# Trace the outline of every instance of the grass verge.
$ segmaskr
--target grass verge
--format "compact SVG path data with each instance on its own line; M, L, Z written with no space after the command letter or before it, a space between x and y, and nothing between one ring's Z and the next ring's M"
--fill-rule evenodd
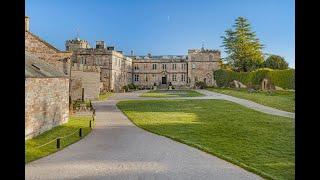
M142 94L141 97L146 97L161 98L178 97L191 97L204 96L204 95L195 91L191 90L153 90Z
M83 137L87 135L91 130L89 126L89 121L93 119L92 118L91 116L71 116L68 122L68 123L63 124L45 132L39 135L32 139L26 140L25 145L25 163L27 163L48 155L53 153L66 147L71 144L76 142L80 140L79 135L79 129L82 128L82 135ZM39 146L55 139L58 137L62 137L70 134L76 131L77 131L76 133L68 137L61 139L61 145L60 149L56 149L56 140L51 143L42 147L38 148L35 148Z
M219 100L149 100L147 101L121 101L117 105L128 117L137 126L154 133L162 135L205 151L235 164L268 179L294 179L295 171L295 142L294 140L295 136L294 119L270 115L255 111L229 101Z
M113 95L113 93L111 92L107 92L99 95L99 99L100 101L108 99L109 97Z
M207 90L224 94L253 101L260 104L278 109L289 112L295 112L295 92L291 91L276 91L272 93L264 92L260 92L262 91L250 93L245 89L241 89L221 88L207 88Z

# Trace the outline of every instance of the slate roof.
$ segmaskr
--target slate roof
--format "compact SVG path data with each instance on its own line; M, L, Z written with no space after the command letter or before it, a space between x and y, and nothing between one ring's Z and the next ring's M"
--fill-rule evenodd
M43 60L42 60L35 56L25 51L25 77L39 78L46 77L69 77L52 65L51 65Z

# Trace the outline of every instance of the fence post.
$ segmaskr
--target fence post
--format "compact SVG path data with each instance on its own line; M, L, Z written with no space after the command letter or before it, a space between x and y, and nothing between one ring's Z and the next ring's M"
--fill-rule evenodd
M58 150L60 147L60 138L57 138L57 146L56 144Z
M82 128L80 128L79 131L79 137L82 138Z

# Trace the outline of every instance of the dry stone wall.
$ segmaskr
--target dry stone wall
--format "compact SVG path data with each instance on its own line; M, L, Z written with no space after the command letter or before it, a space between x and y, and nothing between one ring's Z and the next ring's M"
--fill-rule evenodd
M25 81L25 138L28 139L40 134L54 127L67 122L69 117L69 78L26 78Z

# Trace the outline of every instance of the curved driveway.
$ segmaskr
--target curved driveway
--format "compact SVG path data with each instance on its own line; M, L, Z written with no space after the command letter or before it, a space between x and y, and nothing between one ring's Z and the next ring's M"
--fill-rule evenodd
M140 93L127 93L116 95L107 101L94 103L96 110L96 125L93 131L83 139L76 143L69 146L58 152L30 163L25 166L26 174L26 179L104 179L102 180L115 179L151 180L160 179L181 179L185 180L198 179L232 180L243 179L261 179L260 177L241 168L202 151L164 137L150 133L135 126L127 118L116 106L118 99L134 98Z

